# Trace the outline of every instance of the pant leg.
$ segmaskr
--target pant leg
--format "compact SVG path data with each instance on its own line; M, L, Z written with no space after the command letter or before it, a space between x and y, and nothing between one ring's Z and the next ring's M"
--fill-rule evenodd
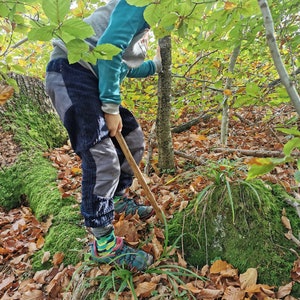
M110 225L114 218L114 208L113 197L119 181L120 171L120 167L115 147L109 137L101 141L88 150L80 152L80 156L82 160L82 197L81 212L85 220L85 225L89 227L102 227Z
M120 167L116 150L110 138L105 122L99 99L98 86L98 80L90 71L78 64L69 65L67 60L63 59L59 59L49 63L47 68L46 85L46 89L62 121L68 132L74 151L81 157L83 173L82 180L82 199L81 210L82 214L85 219L85 225L89 227L97 227L110 225L113 219L113 202L112 198L119 181Z
M137 164L139 164L143 156L145 147L144 140L144 136L141 128L137 121L130 111L125 108L121 106L120 109L120 116L121 114L123 124L122 133L130 151ZM119 145L115 139L113 139L117 152L119 159L121 170L118 186L116 190L116 194L118 194L127 188L131 186L133 179L133 172L126 159Z

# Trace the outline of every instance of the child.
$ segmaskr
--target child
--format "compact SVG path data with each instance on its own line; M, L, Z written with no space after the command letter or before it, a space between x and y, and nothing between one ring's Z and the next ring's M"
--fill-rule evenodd
M159 54L152 60L144 61L147 47L147 34L149 27L142 15L146 7L138 7L130 5L124 0L112 0L107 4L99 8L89 17L84 20L94 28L95 34L86 40L90 47L102 44L113 44L123 50L111 60L98 60L97 64L93 66L83 61L73 64L68 64L66 47L61 40L53 40L54 49L47 67L46 84L46 89L62 121L68 132L73 149L80 157L82 161L82 195L81 212L84 218L86 226L92 228L95 239L91 249L92 258L101 263L108 263L112 261L120 265L125 265L133 270L144 271L153 261L153 257L142 250L132 248L125 244L122 238L116 237L112 223L114 219L114 211L128 215L137 213L142 221L153 215L153 210L151 206L139 205L132 199L126 198L124 191L132 184L133 173L114 137L116 133L121 131L135 160L138 164L143 156L144 146L144 137L141 129L131 112L121 106L120 84L125 77L133 77L138 78L150 76L161 70L161 63Z

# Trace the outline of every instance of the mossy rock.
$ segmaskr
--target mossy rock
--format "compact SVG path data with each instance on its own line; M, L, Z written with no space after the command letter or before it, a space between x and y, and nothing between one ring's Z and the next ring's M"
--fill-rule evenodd
M297 246L284 237L286 230L281 221L282 212L284 208L294 230L294 235L299 236L300 220L293 208L288 206L284 199L289 197L281 187L267 184L259 180L255 180L250 182L242 181L227 183L213 184L205 189L196 200L192 201L185 211L175 214L173 219L169 221L169 236L170 243L174 243L181 236L185 259L191 265L201 267L206 264L210 264L215 258L220 258L230 263L244 273L250 267L257 268L259 276L258 282L271 285L280 286L291 281L290 276L293 264L296 259L295 255L290 249Z

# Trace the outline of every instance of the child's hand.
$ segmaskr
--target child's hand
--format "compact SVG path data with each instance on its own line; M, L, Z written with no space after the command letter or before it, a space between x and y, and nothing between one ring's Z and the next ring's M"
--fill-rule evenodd
M105 116L106 125L109 131L111 137L113 137L116 135L117 131L121 132L123 126L122 121L120 114L109 114L105 113L104 118Z

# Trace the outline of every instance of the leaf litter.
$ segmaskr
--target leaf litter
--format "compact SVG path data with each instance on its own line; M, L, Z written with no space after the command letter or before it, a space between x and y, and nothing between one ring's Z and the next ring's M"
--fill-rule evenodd
M63 253L54 253L51 269L34 272L29 261L33 253L43 247L45 237L51 225L51 217L44 223L37 221L30 208L23 206L8 212L0 211L0 299L84 299L75 284L89 277L91 288L98 286L97 276L110 276L113 269L110 265L96 265L87 272L83 274L77 271L82 267L82 262L75 266L63 266ZM165 236L163 231L158 225L158 219L154 216L145 223L140 221L138 215L130 216L118 215L114 224L117 235L122 236L133 248L148 237L148 242L143 245L144 250L153 254L156 260L154 267L170 265L177 271L180 267L187 268L207 280L201 280L186 276L182 284L174 283L179 291L187 291L196 299L221 299L228 300L251 299L280 299L291 300L295 299L290 295L294 282L300 283L300 256L295 260L291 275L291 282L284 286L276 287L263 284L257 282L258 275L256 268L250 268L242 274L226 261L217 260L210 265L205 265L199 270L188 266L179 249L168 249L170 255L163 258ZM158 176L158 171L146 177L148 183L156 197L158 204L163 208L167 219L172 218L174 212L183 210L188 204L190 200L208 184L207 179L203 176L189 177L189 173L183 168L182 158L176 157L177 173L176 177L169 174ZM232 121L231 132L228 146L234 148L276 150L281 149L286 141L283 135L273 134L268 123L257 119L263 115L259 109L255 112L245 109L243 113L245 118L253 122L253 127L238 121ZM182 134L174 134L173 138L175 150L183 151L194 157L199 157L215 161L223 157L235 159L238 153L227 154L211 151L218 143L218 136L220 121L215 117L208 124L204 122L192 127L188 133ZM79 158L72 150L69 144L44 154L52 161L53 165L58 171L58 187L63 197L74 196L80 201L81 170ZM138 299L172 299L172 286L166 274L136 273L133 278L134 287ZM271 174L265 176L268 180L272 179L275 183L283 183L287 190L296 185L290 168L280 167ZM147 203L146 195L135 178L129 193L135 195L139 201ZM118 299L133 299L130 291L126 290L119 294ZM16 157L17 146L7 147L12 152L5 157ZM291 230L288 218L283 215L282 220L287 230ZM143 121L142 126L146 134L151 125ZM50 253L44 253L43 262L50 261ZM153 161L153 170L157 170L157 162ZM11 136L5 135L6 146ZM113 291L108 299L115 299ZM152 229L147 231L147 225Z

